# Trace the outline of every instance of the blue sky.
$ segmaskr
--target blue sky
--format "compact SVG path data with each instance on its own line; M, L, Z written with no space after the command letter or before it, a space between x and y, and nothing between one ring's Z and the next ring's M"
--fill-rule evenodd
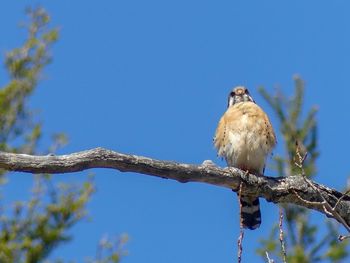
M292 94L294 74L301 74L307 85L306 106L319 105L320 152L317 181L342 190L349 174L348 155L349 141L345 139L350 132L348 102L350 82L350 3L346 1L286 1L188 0L166 1L162 0L96 1L15 1L5 0L0 11L0 51L2 56L10 49L21 44L25 34L17 25L26 18L23 11L26 6L42 4L52 16L52 23L60 27L61 37L53 49L54 61L45 72L45 78L31 100L31 106L39 110L46 136L43 141L43 147L52 133L62 131L70 137L70 144L59 152L68 153L100 146L122 152L188 163L199 163L210 158L220 165L225 164L216 157L212 139L218 120L225 110L227 95L232 86L242 84L247 86L258 103L269 113L277 131L278 124L270 109L256 91L261 84L271 91L278 85L288 94ZM85 256L94 255L97 241L107 233L111 236L128 233L130 240L126 247L130 254L121 261L126 263L147 262L157 263L188 262L232 262L237 255L236 242L238 234L238 211L236 196L229 190L203 184L184 184L137 174L123 174L116 171L100 169L91 171L96 174L97 192L89 204L90 220L86 220L71 231L75 238L71 243L58 249L53 256L82 262ZM266 236L278 217L277 206L262 201L263 224L259 230L246 232L243 262L264 262L253 253L257 247L259 238ZM11 177L11 183L16 186L8 198L17 199L24 192L29 192L30 175L16 174ZM82 182L88 172L56 176L67 182ZM0 76L3 85L6 78L2 68ZM324 221L323 217L316 216L315 220Z

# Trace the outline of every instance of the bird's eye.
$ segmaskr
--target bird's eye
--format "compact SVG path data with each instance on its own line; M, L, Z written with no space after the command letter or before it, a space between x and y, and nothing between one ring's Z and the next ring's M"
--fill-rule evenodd
M230 94L231 97L234 97L235 95L236 94L232 91Z
M245 93L248 94L249 94L249 90L247 89L245 89Z

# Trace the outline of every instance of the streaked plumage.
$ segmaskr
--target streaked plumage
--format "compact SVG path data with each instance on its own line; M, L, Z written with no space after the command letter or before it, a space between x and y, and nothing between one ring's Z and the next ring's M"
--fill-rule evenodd
M270 154L276 143L275 135L270 120L266 114L254 101L246 88L239 86L234 89L229 95L228 108L220 120L216 132L214 139L214 144L218 151L218 155L224 157L228 165L259 175L263 173L267 156ZM259 199L255 196L241 196L242 211L241 218L244 228L254 229L260 226L261 220L259 205Z

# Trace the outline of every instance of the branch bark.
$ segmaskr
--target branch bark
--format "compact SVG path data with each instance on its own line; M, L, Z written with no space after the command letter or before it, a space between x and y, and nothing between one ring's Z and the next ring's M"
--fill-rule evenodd
M0 152L0 168L10 171L33 173L69 173L81 171L93 168L109 168L118 170L121 172L134 172L164 178L176 180L182 183L191 182L201 182L232 189L237 192L241 182L243 195L257 195L265 199L270 202L279 203L289 203L299 205L322 213L330 217L322 204L324 200L334 209L349 226L350 224L350 197L341 193L334 189L310 181L314 187L310 187L300 175L281 177L257 176L233 167L227 168L221 168L209 162L205 162L200 165L196 165L180 163L169 161L162 161L140 156L124 154L101 148L97 148L89 150L65 155L56 156L54 155L38 156ZM334 218L341 223L340 219Z

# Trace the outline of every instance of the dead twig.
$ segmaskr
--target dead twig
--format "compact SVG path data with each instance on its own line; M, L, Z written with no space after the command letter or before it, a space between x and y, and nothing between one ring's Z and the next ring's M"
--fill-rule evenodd
M307 185L311 187L314 191L318 193L319 196L322 201L318 202L312 202L304 200L300 195L296 193L297 197L305 202L305 201L310 204L317 204L323 208L325 214L338 220L346 229L350 234L350 227L349 225L344 219L337 211L337 207L343 198L345 198L350 191L350 190L346 191L337 201L333 208L330 204L316 186L306 177L305 172L303 167L304 161L305 161L307 156L307 151L304 156L301 155L298 143L296 143L296 154L299 162L295 162L295 165L300 168L302 176ZM341 241L347 238L347 236L340 235L338 238Z
M347 236L342 235L339 235L338 240L340 241L344 241L346 239L350 238L350 235L345 235Z
M338 200L335 205L333 209L336 210L336 209L339 204L344 198L345 197L350 193L350 189L349 189L344 193L343 194Z
M239 209L240 221L240 233L237 244L238 244L238 263L241 263L242 254L243 250L243 246L242 246L244 235L243 223L241 215L242 209L242 205L240 201L242 192L242 183L240 183L238 194Z
M274 261L272 258L271 260L267 251L265 252L266 254L266 258L267 256L268 263L274 263Z
M283 224L283 210L280 206L279 211L279 237L281 248L283 258L283 262L286 263L287 263L287 257L285 243L284 239Z

